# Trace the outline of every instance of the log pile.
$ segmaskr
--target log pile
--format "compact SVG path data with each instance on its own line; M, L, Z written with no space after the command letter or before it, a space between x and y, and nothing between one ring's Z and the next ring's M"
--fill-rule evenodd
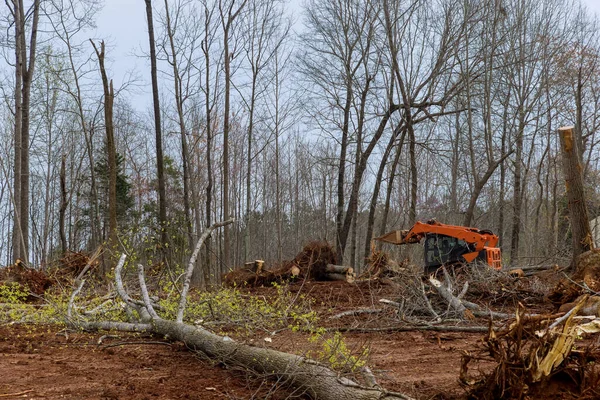
M264 261L260 260L246 263L244 267L232 271L224 276L224 282L229 286L268 286L272 284L297 279L309 279L319 281L327 281L342 280L350 283L354 282L355 276L353 267L335 265L336 256L334 248L328 243L323 241L315 241L307 244L292 260L284 262L279 266L268 269L264 266Z

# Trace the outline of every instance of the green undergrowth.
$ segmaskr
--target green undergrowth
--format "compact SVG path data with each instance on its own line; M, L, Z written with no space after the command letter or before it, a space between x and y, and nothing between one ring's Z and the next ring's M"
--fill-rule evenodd
M277 284L265 295L249 294L237 288L223 288L207 291L194 291L189 295L184 321L189 324L200 325L218 334L232 336L238 340L244 340L257 336L277 337L280 331L288 331L299 334L295 352L316 360L338 371L353 372L365 365L369 353L366 347L351 348L339 332L331 333L319 325L320 320L317 311L313 307L315 300L304 294L292 293L286 284ZM54 324L61 327L67 324L67 310L72 288L65 288L46 291L44 298L32 304L28 289L16 283L4 283L0 288L0 324L20 323L25 324ZM76 299L73 320L131 322L130 316L126 313L123 302L114 296L99 296L102 291L90 284ZM171 284L161 287L158 313L164 319L175 319L179 301L178 292Z
M310 336L309 341L318 345L318 350L314 352L309 352L308 357L315 359L335 370L347 372L356 372L366 365L369 354L369 348L365 346L358 346L355 348L350 348L341 332L335 332L328 335L320 333L315 333Z
M46 294L44 301L32 295L27 287L15 282L3 282L0 286L0 324L22 323L25 324L64 324L64 317L68 298L65 300L59 295Z
M318 315L312 308L314 300L302 294L298 295L290 292L287 285L274 284L275 292L268 296L245 294L238 288L222 288L210 291L193 291L189 297L184 320L188 323L199 324L210 328L220 333L233 330L241 334L246 334L258 330L275 331L289 328L293 331L313 331L317 329ZM166 287L164 291L170 295L160 301L165 313L164 317L174 319L178 305L178 297L171 287Z

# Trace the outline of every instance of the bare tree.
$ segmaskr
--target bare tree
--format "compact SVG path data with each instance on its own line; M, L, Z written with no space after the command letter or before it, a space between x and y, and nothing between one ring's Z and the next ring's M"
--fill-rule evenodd
M104 41L101 42L99 51L94 41L90 40L98 58L104 93L104 120L106 135L106 144L108 173L109 177L108 181L109 203L109 222L108 247L116 246L117 242L117 231L118 227L117 216L117 172L116 149L114 134L113 112L114 98L114 92L112 80L109 81L107 75L105 67L105 46ZM104 275L108 270L109 264L106 259L103 264L104 268Z
M153 104L156 144L156 152L157 174L158 184L159 228L161 232L161 245L163 249L163 259L166 259L166 250L168 246L169 239L167 231L166 193L164 171L164 161L162 139L161 115L157 73L157 62L153 18L152 5L151 0L145 0L148 31L150 54Z
M232 35L236 20L240 15L246 5L248 0L242 0L238 5L235 0L219 0L219 8L221 24L223 32L223 52L225 89L224 98L223 145L223 215L225 220L230 217L230 181L229 136L231 127L230 120L231 83L232 79L231 63L236 54L231 47L232 43ZM224 229L223 258L223 262L226 266L230 266L231 262L231 246L230 229L228 225Z
M12 0L10 3L6 2L12 16L15 35L15 86L14 99L15 109L14 116L15 120L14 137L14 175L13 196L14 210L13 237L12 241L13 247L13 259L21 259L27 262L29 255L29 208L30 200L29 196L30 184L29 146L30 142L30 111L31 87L34 76L37 46L37 39L40 8L40 0L35 0L32 7L31 13L27 13L22 0ZM31 17L29 47L27 47L27 17Z

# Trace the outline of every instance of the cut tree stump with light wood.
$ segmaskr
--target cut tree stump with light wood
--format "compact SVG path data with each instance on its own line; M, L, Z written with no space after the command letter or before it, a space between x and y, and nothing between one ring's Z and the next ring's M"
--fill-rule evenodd
M576 260L580 254L593 249L593 243L589 221L584 189L582 171L578 146L578 141L575 134L575 128L572 126L558 128L560 138L563 162L563 169L567 192L568 206L572 233L573 255L571 266L571 270L574 271L576 266Z

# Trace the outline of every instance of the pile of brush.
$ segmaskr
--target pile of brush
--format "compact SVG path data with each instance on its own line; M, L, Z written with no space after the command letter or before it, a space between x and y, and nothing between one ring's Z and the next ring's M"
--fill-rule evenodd
M20 259L14 264L6 267L0 270L0 282L15 282L22 286L24 289L33 294L39 296L43 295L45 291L53 285L56 282L44 272L42 271L27 267ZM36 298L33 297L27 300L33 300Z

